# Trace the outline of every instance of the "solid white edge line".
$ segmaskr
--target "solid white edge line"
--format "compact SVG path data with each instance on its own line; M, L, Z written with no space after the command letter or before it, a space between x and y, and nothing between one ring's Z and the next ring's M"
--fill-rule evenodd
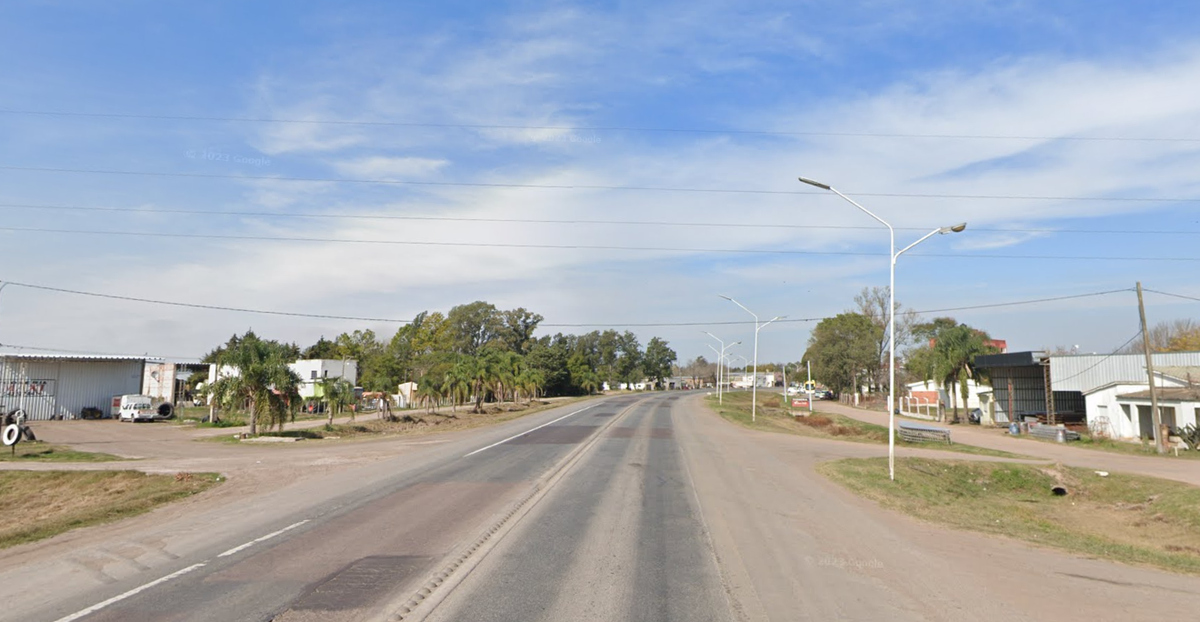
M277 536L290 530L309 522L309 519L305 519L274 532L255 539L251 541L228 550L216 556L219 558L226 557L235 554L253 545Z
M592 408L598 404L594 404L573 412L531 429L512 436L482 448L476 450L464 455L463 458L468 457L525 435L574 415Z
M55 622L71 622L95 612L117 602L135 595L145 590L183 575L206 565L202 562L185 568L150 582L75 613L59 619Z

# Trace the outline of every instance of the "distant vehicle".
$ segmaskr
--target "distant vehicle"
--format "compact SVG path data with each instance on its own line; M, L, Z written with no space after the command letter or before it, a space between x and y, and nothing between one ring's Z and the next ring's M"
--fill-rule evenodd
M788 387L786 393L789 395L796 395L804 393L803 387L795 386L791 386L793 387Z
M813 393L814 399L825 400L831 400L835 399L833 392L829 390L818 390Z
M131 395L114 396L112 402L112 415L120 421L151 421L169 419L174 416L174 408L168 401L155 405L152 397L144 395Z

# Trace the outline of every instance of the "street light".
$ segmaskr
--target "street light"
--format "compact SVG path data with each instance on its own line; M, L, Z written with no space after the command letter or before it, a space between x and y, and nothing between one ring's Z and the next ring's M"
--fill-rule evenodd
M721 345L721 349L719 351L710 344L705 344L718 354L717 387L718 397L719 403L723 404L722 398L723 394L721 388L721 367L722 361L725 357L725 350L741 343L740 341L734 342L726 346L723 341L707 331L701 331L705 334L717 340Z
M753 356L754 360L754 374L752 382L752 422L756 421L756 400L757 378L757 360L758 334L761 329L767 325L786 316L777 316L764 323L759 324L758 316L743 305L729 296L719 295L720 297L730 301L749 313L754 317L755 323L755 332Z
M962 232L968 226L965 222L950 226L940 227L926 234L916 241L897 252L895 248L895 238L894 229L890 224L861 205L829 185L799 176L799 181L818 188L831 191L844 199L888 228L890 237L889 257L890 261L889 307L888 311L889 321L888 335L889 345L889 393L887 406L889 421L889 475L891 480L895 480L894 458L895 414L895 295L895 265L899 256L935 234L945 234Z

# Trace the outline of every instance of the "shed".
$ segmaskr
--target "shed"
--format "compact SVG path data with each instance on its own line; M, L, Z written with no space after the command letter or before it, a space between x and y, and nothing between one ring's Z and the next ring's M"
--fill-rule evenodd
M0 354L0 397L5 411L22 408L30 420L71 419L78 418L84 408L95 407L108 417L113 396L139 393L142 388L143 375L147 359L143 357L123 356L33 354Z

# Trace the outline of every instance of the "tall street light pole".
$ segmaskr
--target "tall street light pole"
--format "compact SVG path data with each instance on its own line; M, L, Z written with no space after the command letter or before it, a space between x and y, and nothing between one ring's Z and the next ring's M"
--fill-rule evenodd
M887 406L889 419L889 475L891 480L895 480L894 458L895 412L895 278L896 261L899 256L935 234L945 234L962 232L966 227L965 223L935 229L901 250L896 252L894 228L890 224L861 205L829 185L799 176L799 181L815 187L833 192L888 228L890 240L889 252L890 262L889 304L888 312L889 320L888 334L889 348L889 393Z
M756 421L756 400L757 378L757 361L758 335L761 329L773 322L787 316L777 316L760 325L758 316L751 311L739 302L728 296L720 295L720 297L730 301L749 313L754 317L755 323L755 327L753 353L753 367L752 394L752 422Z
M721 388L721 365L724 358L726 349L731 348L742 343L739 341L734 342L726 346L723 341L707 331L701 331L719 342L722 348L718 351L709 344L705 344L718 354L717 387L718 397L719 403L723 403L722 398L723 394Z

